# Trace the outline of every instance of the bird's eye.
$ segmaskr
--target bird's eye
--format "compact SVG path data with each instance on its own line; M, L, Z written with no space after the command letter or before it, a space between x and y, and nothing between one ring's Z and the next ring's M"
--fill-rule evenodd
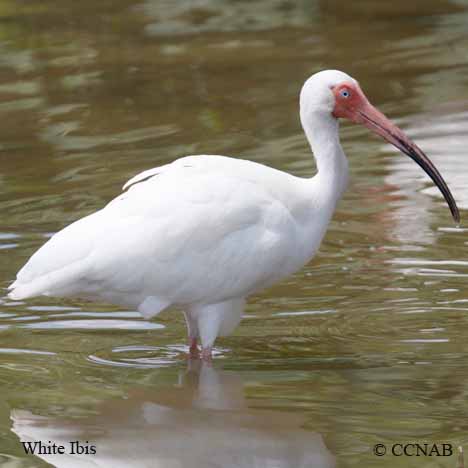
M345 98L347 98L351 95L350 94L349 90L345 89L344 89L340 91L341 96Z

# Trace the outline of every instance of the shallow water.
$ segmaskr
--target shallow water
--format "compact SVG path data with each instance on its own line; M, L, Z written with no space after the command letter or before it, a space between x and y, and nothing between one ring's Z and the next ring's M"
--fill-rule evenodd
M458 446L468 447L468 292L467 227L455 228L444 202L417 165L360 128L344 124L341 137L351 164L352 180L316 259L296 275L250 300L245 319L234 335L218 341L213 368L186 361L185 328L181 314L166 312L150 323L131 311L71 300L39 299L16 303L3 298L0 303L0 462L7 467L76 466L77 459L26 456L17 436L66 444L75 439L96 446L97 455L82 455L80 466L264 467L462 467L455 453ZM405 129L431 157L445 177L461 208L468 209L468 66L468 1L374 2L214 1L76 1L36 2L4 1L0 7L0 211L1 287L6 287L29 255L52 234L79 217L96 210L118 193L124 182L139 171L187 154L212 153L243 156L305 177L315 170L297 116L297 96L305 77L323 68L339 68L356 77L372 102ZM374 444L414 443L453 443L453 457L374 456Z

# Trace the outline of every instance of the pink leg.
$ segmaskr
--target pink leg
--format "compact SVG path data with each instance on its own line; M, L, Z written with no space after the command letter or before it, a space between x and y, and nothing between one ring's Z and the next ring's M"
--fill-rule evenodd
M194 338L189 338L189 351L190 357L194 358L198 358L199 357L199 353L197 339L196 337Z
M203 361L210 362L212 361L212 347L207 347L202 349L202 353L201 357Z

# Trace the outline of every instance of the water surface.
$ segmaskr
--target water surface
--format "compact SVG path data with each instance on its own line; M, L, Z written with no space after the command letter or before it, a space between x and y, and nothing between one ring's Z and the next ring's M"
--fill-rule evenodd
M99 454L80 460L100 466L223 467L235 466L316 467L457 467L457 457L375 457L374 444L447 442L468 447L468 293L467 227L456 229L441 196L414 163L362 129L345 124L341 133L353 176L316 259L290 279L250 299L245 319L234 335L218 341L213 368L186 361L185 327L181 314L168 312L148 323L136 313L101 304L41 298L22 302L0 301L0 461L7 467L74 466L76 459L27 457L17 437L62 442L87 439ZM0 227L0 286L6 287L22 264L48 237L72 221L103 206L137 172L188 154L211 153L245 157L307 178L314 174L314 165L298 119L298 93L305 78L323 68L340 68L358 79L372 102L405 129L429 154L447 180L461 208L468 209L468 104L468 3L463 1L373 2L303 1L179 1L23 2L9 0L0 5Z

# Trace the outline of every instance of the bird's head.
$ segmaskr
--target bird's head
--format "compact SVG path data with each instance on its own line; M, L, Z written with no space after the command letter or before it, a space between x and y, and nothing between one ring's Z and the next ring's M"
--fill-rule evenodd
M357 81L345 73L335 70L325 70L312 75L303 86L300 98L301 116L320 115L324 118L335 120L345 118L355 123L361 124L380 136L411 158L425 171L437 186L443 195L451 211L454 220L459 224L460 218L459 211L455 201L446 183L434 165L419 147L399 128L394 124L382 113L371 104L361 89Z

